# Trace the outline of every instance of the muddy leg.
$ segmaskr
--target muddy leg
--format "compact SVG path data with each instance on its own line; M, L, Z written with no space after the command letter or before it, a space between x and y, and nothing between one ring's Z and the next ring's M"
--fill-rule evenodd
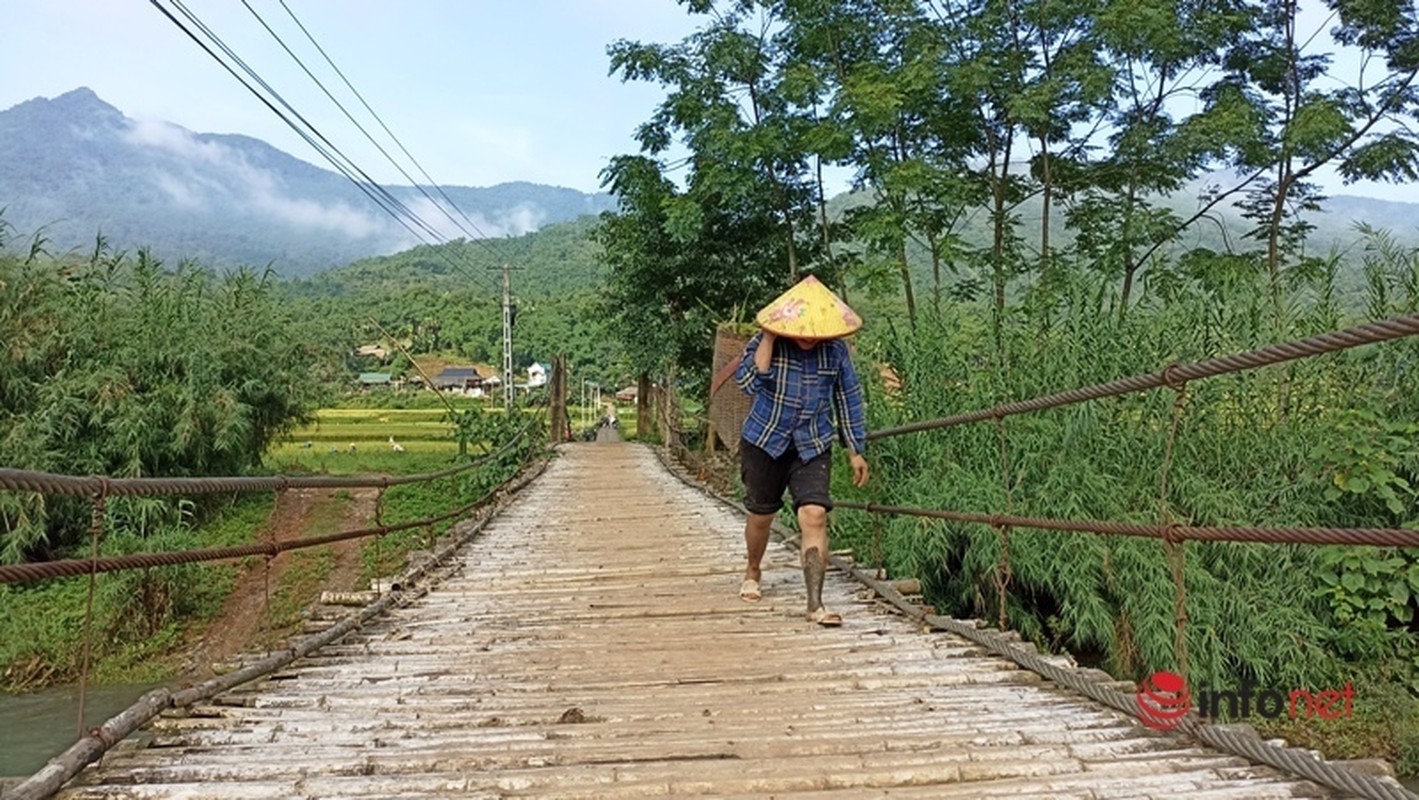
M807 595L807 610L810 614L822 606L821 594L825 576L825 564L821 553L817 547L810 547L803 553L803 570Z

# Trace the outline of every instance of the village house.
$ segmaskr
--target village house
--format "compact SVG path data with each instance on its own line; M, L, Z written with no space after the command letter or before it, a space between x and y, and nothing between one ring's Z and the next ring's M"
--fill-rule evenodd
M356 379L361 389L384 388L388 388L392 386L394 382L390 373L384 372L361 372Z
M487 365L477 364L469 366L448 366L432 378L433 388L440 391L456 392L473 397L480 397L503 384L494 367Z
M433 388L443 391L456 391L466 393L479 389L483 386L484 380L475 367L470 366L466 367L447 367L440 373L433 377Z

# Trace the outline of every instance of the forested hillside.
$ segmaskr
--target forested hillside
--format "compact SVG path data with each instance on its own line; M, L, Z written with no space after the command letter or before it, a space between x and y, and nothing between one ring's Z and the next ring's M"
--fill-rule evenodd
M599 287L605 274L599 248L590 238L596 219L588 216L515 237L488 240L462 240L445 245L423 245L388 256L363 259L289 284L293 292L307 297L391 294L415 285L435 290L462 288L475 289L500 295L502 266L513 270L517 296L546 297L587 290Z
M549 363L557 354L567 354L575 374L610 384L628 374L606 332L606 319L596 294L605 273L599 249L589 236L596 222L590 217L516 237L491 241L459 241L445 245L419 247L391 256L368 259L306 279L287 282L280 287L297 305L302 316L319 322L330 345L347 353L364 344L399 345L415 356L434 355L455 361L500 364L502 351L502 266L507 265L514 302L514 364L520 371L533 362ZM406 355L397 353L384 363L348 361L348 379L360 368L390 369L400 376L412 376Z

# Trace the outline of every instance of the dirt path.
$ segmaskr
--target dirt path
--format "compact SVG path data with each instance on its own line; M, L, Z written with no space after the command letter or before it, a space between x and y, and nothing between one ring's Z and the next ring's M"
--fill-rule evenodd
M184 682L197 682L212 676L217 665L252 647L263 634L269 633L267 626L268 594L275 591L292 562L292 554L284 553L265 564L257 562L241 574L218 615L188 650L181 667ZM324 507L342 502L347 505L339 529L352 530L373 525L378 489L335 490L301 489L281 493L266 529L255 540L295 541L309 535L308 530ZM360 552L364 540L348 540L330 545L334 562L322 588L332 590L356 590L362 567ZM347 501L336 493L349 494Z

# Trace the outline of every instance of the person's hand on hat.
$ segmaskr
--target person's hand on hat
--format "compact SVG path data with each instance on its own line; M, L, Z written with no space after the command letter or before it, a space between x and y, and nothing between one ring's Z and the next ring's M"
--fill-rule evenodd
M760 374L765 374L770 371L772 364L772 357L776 336L773 332L765 328L761 328L761 340L754 356L754 363L757 370Z

